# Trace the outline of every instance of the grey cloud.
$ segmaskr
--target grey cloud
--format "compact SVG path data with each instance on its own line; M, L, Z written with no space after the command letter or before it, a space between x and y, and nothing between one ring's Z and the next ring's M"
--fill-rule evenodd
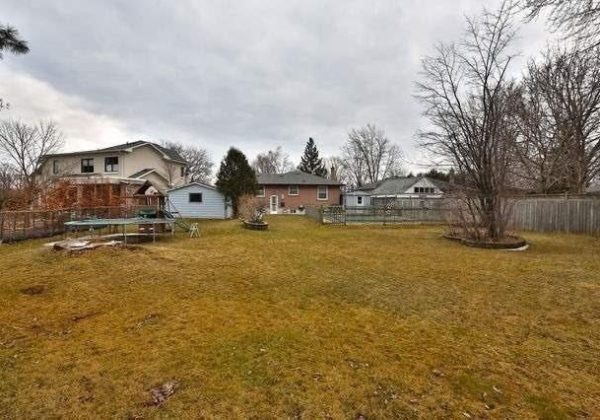
M122 132L202 144L219 160L229 145L236 145L251 155L270 147L281 144L296 160L308 136L314 136L325 154L335 154L350 127L372 122L380 126L412 156L417 156L412 135L421 123L420 108L411 95L421 56L431 50L435 41L452 39L462 31L464 14L477 12L487 1L382 0L374 1L184 1L170 2L148 1L40 1L5 0L3 19L17 26L30 43L31 54L0 63L12 72L23 72L48 84L63 94L84 99L87 112L100 114L124 128ZM540 31L534 32L532 36L540 38Z

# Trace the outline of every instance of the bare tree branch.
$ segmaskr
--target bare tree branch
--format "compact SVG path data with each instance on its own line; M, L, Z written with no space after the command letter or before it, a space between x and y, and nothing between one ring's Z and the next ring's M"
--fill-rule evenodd
M475 226L474 232L480 232L478 226L482 226L487 237L496 241L503 237L508 218L504 197L511 179L512 148L517 132L511 117L517 102L517 90L506 74L515 54L509 50L516 33L512 22L516 8L512 2L504 1L498 10L493 12L487 10L477 19L468 18L466 35L458 44L439 44L436 55L424 58L422 66L421 81L417 83L418 97L425 106L425 114L433 126L431 130L418 132L422 146L451 161L459 172L465 177L468 187L464 196L465 206Z
M258 154L251 165L257 174L281 174L293 170L294 166L289 159L289 155L282 150L281 146L279 146L274 150L268 150L267 152Z
M0 121L0 154L17 169L27 186L31 188L35 186L35 175L41 165L40 157L59 151L64 142L63 136L52 121L41 121L35 126L29 125L20 121L10 120Z
M371 124L365 126L357 129L352 129L348 134L348 138L345 144L342 148L342 157L343 167L353 184L357 186L361 186L369 183L373 183L386 178L399 175L404 172L401 164L402 160L402 152L398 145L392 143L386 136L384 131Z

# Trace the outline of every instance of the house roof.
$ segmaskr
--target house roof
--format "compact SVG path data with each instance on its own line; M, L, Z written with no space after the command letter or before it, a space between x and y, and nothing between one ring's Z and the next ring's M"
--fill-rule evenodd
M143 169L129 176L129 178L140 178L144 175L146 175L154 171L154 169L150 168L145 168L147 169Z
M371 191L380 185L384 182L384 180L380 180L382 181L379 181L367 184L357 188L356 190L366 192Z
M125 143L105 148L85 151L64 153L50 154L44 155L43 158L65 156L71 156L100 153L121 152L129 152L136 148L149 145L153 147L164 155L170 160L182 163L187 163L185 159L175 150L164 147L156 143L140 140L136 141Z
M204 187L209 189L216 190L216 187L208 184L206 184L199 182L192 182L176 187L172 188L166 191L169 192L186 188L194 185Z
M422 176L418 176L416 177L402 177L390 178L371 184L359 188L356 192L362 192L367 193L370 195L392 195L403 194L411 188L415 184L423 179L426 179L442 191L446 191L449 183L439 180Z
M297 170L298 171L293 171L282 174L261 174L257 176L257 183L260 185L342 185L342 183L338 181L329 179Z

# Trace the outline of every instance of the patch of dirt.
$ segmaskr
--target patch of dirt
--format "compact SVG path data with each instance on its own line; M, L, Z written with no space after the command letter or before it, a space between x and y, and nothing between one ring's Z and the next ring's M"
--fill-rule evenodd
M173 395L179 386L179 382L175 380L171 380L173 381L168 381L157 387L150 389L149 394L150 392L151 400L146 404L152 406L162 406L166 401L169 398Z
M29 287L21 289L20 290L21 293L30 296L39 295L45 292L46 290L46 286L42 285L34 285Z
M94 394L93 393L94 389L94 385L90 378L83 376L80 380L80 385L82 389L82 393L78 398L81 403L93 402L94 398Z
M147 325L150 325L156 323L161 318L161 314L157 313L150 313L136 323L135 328L139 329Z
M71 320L74 322L78 322L95 316L99 314L99 312L89 312L85 313L79 314L72 316Z

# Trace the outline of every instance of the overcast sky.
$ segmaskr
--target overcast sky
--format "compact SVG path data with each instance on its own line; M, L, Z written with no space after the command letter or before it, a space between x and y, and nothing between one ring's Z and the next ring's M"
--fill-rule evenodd
M420 115L421 109L413 96L421 57L431 52L436 41L458 39L464 27L464 16L478 13L484 5L492 8L499 1L487 0L317 0L155 1L145 0L51 1L3 0L0 23L14 25L28 42L32 52L23 56L6 55L0 63L0 96L11 103L11 111L1 111L0 118L12 117L34 122L38 118L55 120L66 135L68 151L95 148L138 139L171 140L201 145L210 151L215 163L221 159L229 146L237 146L252 159L256 153L281 145L296 163L309 136L314 137L324 157L337 154L349 129L371 122L384 129L390 138L403 148L409 169L419 170L431 161L415 146L415 131L426 124ZM528 24L521 31L518 46L524 59L544 46L547 37L544 25Z

